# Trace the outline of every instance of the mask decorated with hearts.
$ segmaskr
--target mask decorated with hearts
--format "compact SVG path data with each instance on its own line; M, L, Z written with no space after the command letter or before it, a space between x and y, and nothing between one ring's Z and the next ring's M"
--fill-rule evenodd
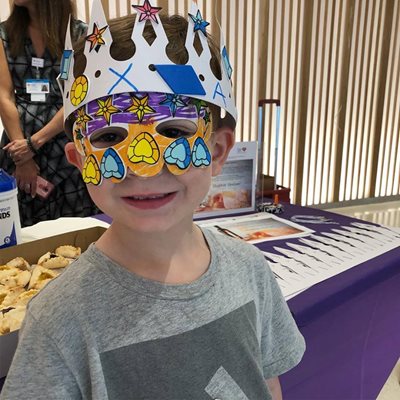
M172 174L179 175L185 173L191 166L196 168L207 167L211 164L211 155L207 144L211 137L211 113L205 101L177 94L132 92L116 94L91 101L74 112L73 132L75 145L80 153L85 156L82 172L84 183L99 185L103 179L111 179L116 183L121 181L126 177L128 170L141 177L151 177L159 174L165 165Z

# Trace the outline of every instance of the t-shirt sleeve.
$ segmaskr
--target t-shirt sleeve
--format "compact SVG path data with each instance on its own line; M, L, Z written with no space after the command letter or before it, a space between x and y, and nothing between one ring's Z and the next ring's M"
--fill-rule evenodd
M50 399L54 400L63 399L81 399L82 397L78 386L74 377L57 348L56 344L43 330L39 323L27 312L22 328L19 333L19 343L2 391L0 395L0 400L41 399Z
M303 337L299 331L278 285L268 265L266 265L267 271L266 288L266 295L264 303L264 309L262 313L262 326L261 345L263 372L265 379L271 378L280 375L289 370L299 363L305 351L305 342Z

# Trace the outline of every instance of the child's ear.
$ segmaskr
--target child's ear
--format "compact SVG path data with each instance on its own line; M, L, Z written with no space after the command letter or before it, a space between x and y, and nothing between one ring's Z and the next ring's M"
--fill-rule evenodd
M224 164L235 141L234 133L232 129L228 127L222 127L213 132L212 145L212 176L217 176L221 171Z
M80 170L82 170L83 163L83 159L82 156L77 150L74 143L70 142L66 144L64 149L66 157L69 163L75 166Z

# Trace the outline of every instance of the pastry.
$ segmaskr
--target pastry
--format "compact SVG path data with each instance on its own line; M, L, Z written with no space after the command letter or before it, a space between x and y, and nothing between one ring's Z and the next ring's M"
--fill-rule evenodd
M0 310L2 310L13 306L18 297L23 293L25 293L25 290L21 287L16 287L18 288L7 289L3 289L0 293Z
M39 259L37 264L42 266L46 268L56 269L59 268L63 268L67 266L68 266L71 261L68 259L62 256L55 254L56 253L47 252L46 254L42 255Z
M50 281L57 276L58 276L58 273L52 270L51 270L39 265L36 265L33 270L31 278L28 287L28 289L41 289Z
M30 270L30 265L24 258L20 257L16 257L8 262L7 263L6 265L8 266L17 268L23 270Z
M2 316L0 319L0 334L5 334L19 329L25 316L26 311L26 307L19 307L12 309L5 313L0 313Z
M70 245L61 245L63 246L59 246L55 251L56 254L63 257L75 259L79 257L81 254L81 248Z
M13 304L11 304L15 307L24 306L26 306L32 297L33 297L40 292L39 291L38 289L30 289L26 291L24 291L17 296L14 300Z
M20 287L24 287L29 283L31 276L31 272L27 270L23 271L19 270L16 274L3 279L2 282L3 285L10 288Z

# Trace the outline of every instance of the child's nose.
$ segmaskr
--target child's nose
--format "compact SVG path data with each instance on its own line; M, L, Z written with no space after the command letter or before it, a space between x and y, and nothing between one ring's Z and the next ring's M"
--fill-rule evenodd
M164 164L162 168L158 172L153 175L149 175L145 176L144 175L140 175L136 173L129 168L128 169L128 174L127 172L128 177L131 177L137 179L143 180L152 178L157 177L165 173L165 172L169 172L169 171L166 165Z

